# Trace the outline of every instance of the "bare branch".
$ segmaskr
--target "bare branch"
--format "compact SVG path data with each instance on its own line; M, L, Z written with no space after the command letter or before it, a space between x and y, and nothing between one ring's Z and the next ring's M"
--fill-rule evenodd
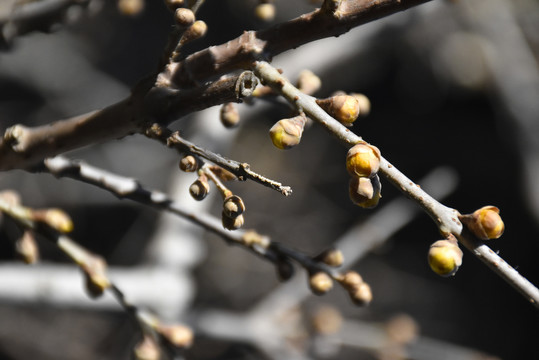
M497 274L517 290L529 301L535 306L539 308L539 289L521 275L498 255L464 228L458 218L459 212L440 203L432 197L390 163L382 156L380 166L380 171L393 185L423 208L426 213L435 221L440 231L444 235L453 234L467 248ZM311 118L322 125L348 147L363 140L325 112L318 106L313 97L303 94L273 67L265 62L257 62L254 67L254 71L261 81L283 95L287 100L299 109L303 111Z

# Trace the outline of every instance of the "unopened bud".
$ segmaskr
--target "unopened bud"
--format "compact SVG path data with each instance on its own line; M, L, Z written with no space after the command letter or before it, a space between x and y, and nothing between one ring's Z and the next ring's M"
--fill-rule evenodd
M36 221L42 222L59 232L64 233L70 232L74 229L74 225L71 219L67 213L60 209L54 208L39 210L35 210L33 214Z
M255 16L259 19L267 22L272 21L275 17L276 10L274 5L269 3L263 3L258 5L257 5L255 9Z
M240 228L244 225L244 216L240 215L234 218L232 218L226 215L224 211L223 210L222 217L222 224L225 229L230 230L236 230Z
M240 120L239 112L234 104L235 103L230 103L226 103L221 107L220 114L220 120L224 127L227 128L232 128L238 125Z
M341 251L337 249L328 249L323 252L317 256L316 255L315 260L322 262L328 266L337 267L341 266L344 260L344 259L343 255Z
M371 105L370 101L367 96L363 95L365 94L356 93L349 94L357 99L359 104L359 115L363 117L368 115L369 114L371 109Z
M304 70L300 72L297 82L297 88L304 93L309 95L313 94L320 89L321 85L321 81L319 77L309 70Z
M457 240L446 240L437 241L431 245L428 254L428 261L432 270L439 275L446 277L453 276L461 266L463 254L456 241Z
M95 298L101 296L103 293L111 284L106 274L106 262L102 258L95 255L91 255L84 263L80 264L85 276L86 284L86 288L90 296Z
M159 360L161 355L158 344L149 336L144 336L142 341L135 346L134 351L134 358L137 360Z
M204 199L208 194L210 190L210 185L205 176L200 176L189 188L189 192L190 194L195 200L200 201Z
M323 272L318 272L312 275L311 274L309 281L309 285L313 293L317 295L321 295L326 293L333 287L333 282L331 278L327 273Z
M492 206L485 206L468 215L461 215L460 219L469 229L477 237L482 240L497 239L503 234L505 225L499 214L499 208Z
M338 95L325 99L320 99L316 100L317 104L330 115L340 122L346 126L351 126L357 118L359 114L359 104L358 100L354 97L349 95Z
M283 119L277 122L270 130L270 136L273 143L277 148L282 149L289 149L295 146L300 142L303 131L306 122L306 118L304 115L300 115L293 118Z
M144 8L144 0L118 0L118 4L117 5L119 10L121 14L128 16L135 16L141 13Z
M186 155L188 156L185 156L180 160L179 167L182 171L189 172L193 172L197 170L198 168L198 163L195 157L191 155Z
M201 20L197 20L187 29L183 35L181 40L181 44L184 44L200 38L204 36L206 34L207 30L207 26L205 22Z
M185 326L181 325L175 325L173 326L159 326L157 330L168 342L178 348L187 348L191 346L193 342L194 337L193 333L191 329Z
M372 301L373 296L372 295L372 291L370 287L367 283L363 282L349 292L351 300L357 305L360 306L364 306L368 304Z
M380 164L381 155L379 149L371 144L361 143L350 148L347 154L346 163L346 168L350 175L360 177L371 177L378 172Z
M235 218L241 215L245 210L245 206L243 201L239 196L235 195L232 195L225 198L223 204L223 212L226 216L231 218Z
M186 28L194 24L195 20L196 20L195 15L192 10L185 8L177 8L174 13L174 19L177 25L181 28Z
M349 182L349 196L354 204L367 209L373 208L377 206L379 201L381 197L381 183L378 174L370 178L364 177L352 177Z
M360 274L359 274L355 271L350 270L345 273L339 281L342 286L349 292L357 287L364 282L363 281L363 280Z
M37 262L39 258L39 250L36 243L35 238L32 232L28 230L25 230L21 238L17 239L15 243L15 248L16 252L23 262L27 264L33 264Z

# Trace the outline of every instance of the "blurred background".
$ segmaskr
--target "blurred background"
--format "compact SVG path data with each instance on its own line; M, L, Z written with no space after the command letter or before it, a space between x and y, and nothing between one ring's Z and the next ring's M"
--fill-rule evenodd
M339 286L323 297L310 295L302 268L289 284L279 282L273 265L177 218L155 212L82 183L16 170L0 174L0 189L18 190L25 205L38 208L61 207L75 219L73 238L109 261L111 277L130 299L169 321L184 322L196 329L195 345L184 355L188 359L515 359L539 357L536 342L539 335L539 312L465 249L462 267L453 278L441 278L430 270L426 258L429 245L441 237L430 219L382 178L382 200L374 211L355 207L347 198L348 177L344 164L346 149L315 124L306 131L299 147L284 152L273 147L267 132L275 122L290 115L285 103L257 101L240 105L241 127L226 131L219 122L217 107L181 119L172 125L188 139L237 161L248 162L255 171L292 187L295 193L287 198L252 182L232 183L229 187L246 202L246 226L312 256L334 245L341 246L351 268L358 271L373 289L374 301L366 308L355 307ZM507 229L502 237L487 244L533 283L539 285L539 269L536 259L539 249L539 41L539 4L533 0L437 0L358 28L340 37L318 41L280 55L273 62L293 82L302 69L312 69L323 81L317 97L326 97L339 90L364 93L373 105L369 115L358 120L352 130L377 147L391 163L448 205L468 214L487 204L499 207ZM9 20L17 0L0 1L0 26L4 40L0 56L0 130L15 124L38 125L101 108L127 97L133 84L155 70L172 24L172 16L161 1L146 1L142 10L132 17L118 10L118 1L82 1L62 13L61 24L48 20L39 30L19 35ZM109 297L93 301L86 297L80 271L56 249L40 239L41 263L27 268L14 260L13 240L18 235L12 222L0 222L0 359L128 359L140 336L134 323ZM179 156L161 145L138 135L74 151L69 156L138 180L143 184L169 193L187 206L219 216L221 206L216 191L199 204L186 193L195 176L178 171ZM186 48L186 52L225 42L247 30L263 28L313 10L317 5L304 1L275 0L276 18L266 23L253 16L257 1L207 0L197 16L208 23L208 36ZM374 240L378 246L364 254L360 248Z

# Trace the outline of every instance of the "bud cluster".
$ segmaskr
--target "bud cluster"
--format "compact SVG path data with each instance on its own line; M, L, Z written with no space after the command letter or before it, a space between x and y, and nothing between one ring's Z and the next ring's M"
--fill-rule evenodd
M367 283L363 281L362 277L357 272L353 271L348 271L338 279L339 282L343 287L348 292L351 299L356 305L361 305L361 306L369 304L372 300L372 292L370 287Z
M242 227L244 223L243 213L245 210L245 206L243 200L239 196L235 195L229 195L225 197L223 202L222 221L223 227L229 230L236 230Z

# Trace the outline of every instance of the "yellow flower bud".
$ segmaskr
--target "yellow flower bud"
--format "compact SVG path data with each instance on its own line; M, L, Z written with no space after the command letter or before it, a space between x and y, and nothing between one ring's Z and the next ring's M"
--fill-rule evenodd
M193 172L197 170L198 168L198 163L195 157L191 155L187 155L180 160L179 167L182 171L189 172Z
M171 326L159 326L157 330L168 342L178 348L186 348L191 346L194 338L193 331L189 328L185 326L181 325L175 325Z
M221 107L220 114L220 120L224 127L227 128L232 128L238 125L240 120L239 112L234 104L235 103L230 103L226 103Z
M272 21L275 17L275 7L273 4L267 3L263 3L258 5L257 5L255 9L255 16L259 19L267 22Z
M309 277L309 285L313 293L317 295L321 295L326 293L332 288L333 282L331 278L327 273L323 272L318 272Z
M304 115L300 115L293 118L279 120L270 130L270 136L273 143L277 148L282 149L287 149L291 148L295 146L300 142L303 131L306 122L306 118Z
M505 226L499 214L499 208L492 206L485 206L471 214L465 215L461 215L459 218L469 229L475 235L482 240L497 239L503 234Z
M201 176L190 186L189 191L190 195L196 200L198 201L202 200L206 197L210 190L210 185L205 176Z
M74 225L71 219L67 213L60 209L54 208L49 209L39 210L33 211L34 220L42 222L59 232L66 233L70 232L74 229Z
M15 243L15 248L16 252L23 262L27 264L33 264L37 262L39 258L39 249L36 243L33 233L29 230L25 230L21 238L17 239Z
M381 197L381 184L378 175L371 178L363 177L351 177L349 184L349 196L354 204L367 209L376 207Z
M363 306L367 305L371 302L373 297L371 288L367 283L363 282L361 284L349 291L349 294L351 299L354 303L355 304L359 306Z
M346 163L346 168L350 175L360 177L371 177L378 172L380 164L381 155L379 149L375 146L364 143L360 143L350 148L347 154Z
M138 343L134 349L134 356L135 360L160 360L160 352L159 345L155 342L151 336L147 336L145 335L142 340L142 341Z
M111 286L111 284L106 274L106 270L107 264L102 258L98 256L93 255L86 258L84 263L80 264L85 276L86 283L86 287L88 294L92 297L97 297L101 296L106 289Z
M195 19L195 14L190 9L184 8L177 8L175 11L174 15L174 19L176 23L179 27L184 28L188 27L194 24L196 17Z
M359 114L359 103L357 99L353 96L345 95L340 94L326 99L322 99L316 100L317 104L330 115L340 122L346 126L351 126L357 118Z
M242 214L245 210L245 206L243 201L239 196L235 195L232 195L225 198L223 204L223 212L226 216L231 218L235 218Z
M428 261L432 270L439 275L446 277L453 276L457 271L462 263L463 254L456 241L457 240L439 240L431 245L428 254Z
M356 93L349 94L354 97L358 100L359 106L360 112L359 110L359 115L363 117L368 115L370 113L371 105L370 101L367 96L363 95L365 94Z
M355 271L350 270L345 273L339 281L342 286L349 292L357 287L362 283L363 283L363 280L360 274L359 274Z
M240 228L244 225L244 217L242 214L234 218L232 218L226 215L224 211L222 213L222 223L224 228L228 230L236 230Z
M341 266L344 260L344 257L341 251L333 248L331 249L326 250L317 256L315 258L316 261L319 261L329 266L336 267L337 267Z
M207 30L207 26L205 22L201 20L197 20L187 29L185 31L181 39L180 44L182 45L188 42L198 39L202 37L206 34Z

